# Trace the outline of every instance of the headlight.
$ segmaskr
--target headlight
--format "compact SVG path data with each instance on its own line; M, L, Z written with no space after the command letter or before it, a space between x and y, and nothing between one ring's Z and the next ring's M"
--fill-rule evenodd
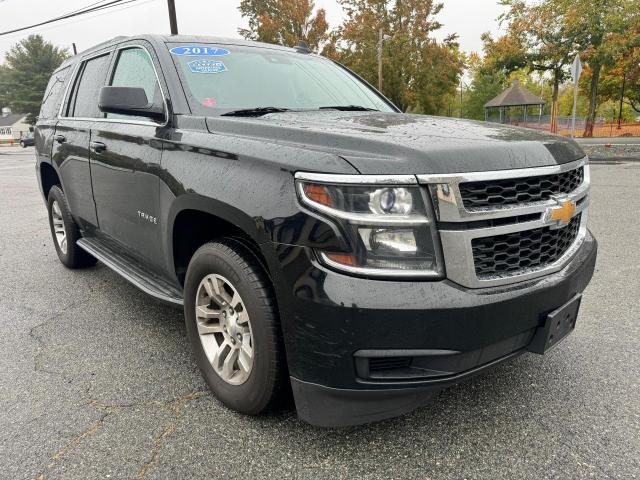
M413 209L413 198L411 192L406 188L391 188L387 187L385 188L377 189L370 194L369 206L372 212L380 215L389 214L396 214L407 215L411 213Z
M296 177L299 199L303 205L330 219L340 227L349 245L349 252L317 251L321 262L330 267L352 273L370 276L400 276L440 278L443 274L440 258L439 241L434 226L431 206L412 176L401 177L408 184L402 185L388 178L380 180L389 184L377 183L377 178L333 175L298 173ZM361 184L363 180L373 180L372 184Z

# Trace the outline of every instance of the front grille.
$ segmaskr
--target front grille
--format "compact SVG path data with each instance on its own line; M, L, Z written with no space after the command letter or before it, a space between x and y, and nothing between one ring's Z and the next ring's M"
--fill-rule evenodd
M474 209L503 206L548 200L552 195L567 194L575 190L583 182L584 176L583 167L569 171L550 175L509 179L502 179L461 183L459 187L464 206L468 209Z
M486 279L507 276L522 273L527 270L535 270L543 268L553 263L562 257L577 238L580 226L581 213L573 218L566 227L557 229L546 227L490 237L477 238L472 240L472 250L476 273L478 279Z

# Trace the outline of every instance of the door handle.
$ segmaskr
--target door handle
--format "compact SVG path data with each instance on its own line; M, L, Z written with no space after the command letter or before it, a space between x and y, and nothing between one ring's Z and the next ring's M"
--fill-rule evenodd
M107 148L105 144L101 142L90 141L90 149L95 152L98 153L105 151Z
M55 134L54 137L55 141L59 143L64 143L66 140L65 136L60 134Z

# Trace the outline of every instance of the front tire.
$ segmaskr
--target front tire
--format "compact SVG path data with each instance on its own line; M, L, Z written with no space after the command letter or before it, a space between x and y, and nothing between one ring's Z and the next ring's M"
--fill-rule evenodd
M96 259L80 248L76 243L81 237L80 231L72 217L64 194L60 187L54 185L50 190L48 196L48 206L49 222L55 249L60 260L66 267L74 269L95 265Z
M278 403L285 380L285 364L275 299L272 286L264 270L252 253L241 243L232 239L222 239L204 245L197 250L190 261L186 275L184 293L184 310L187 333L197 362L210 389L220 401L230 408L242 413L255 415L270 409Z
M20 144L22 148L26 148L26 146L25 142L22 142L21 140Z

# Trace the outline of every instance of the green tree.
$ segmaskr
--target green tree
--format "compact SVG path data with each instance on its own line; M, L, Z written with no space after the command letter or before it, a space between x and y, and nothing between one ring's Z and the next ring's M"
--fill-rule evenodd
M294 46L303 40L313 51L318 50L323 43L328 39L328 24L326 20L326 14L324 9L319 9L314 13L315 6L313 0L242 0L239 7L241 14L248 19L249 27L245 29L238 29L239 33L245 38L252 40L289 46Z
M494 40L488 32L481 36L483 43L483 55L473 54L469 57L468 67L471 74L472 80L463 110L465 118L484 119L484 105L508 87L511 73L523 68L527 63L526 55L519 38L506 35ZM518 78L523 83L522 78Z
M585 33L569 20L579 18L579 14L576 4L576 0L538 0L534 2L526 0L501 0L501 4L509 8L508 12L500 18L508 23L509 35L519 39L526 50L527 62L531 70L550 73L553 83L551 113L552 119L551 128L554 133L557 129L558 96L561 84L569 75L568 67L573 60Z
M443 26L434 18L444 6L431 0L341 0L346 17L335 38L325 52L338 59L374 85L378 85L378 53L381 32L383 36L382 53L382 90L401 110L419 113L438 113L446 110L450 96L454 94L464 65L464 55L460 52L455 34L438 43L431 34Z
M620 108L619 104L621 99L623 104L623 116L628 119L633 117L633 111L640 114L640 16L637 15L629 21L629 28L625 29L624 34L614 34L607 39L609 45L608 49L611 55L607 62L602 68L599 81L597 95L598 103L611 102L617 104L618 112ZM586 75L590 78L589 70Z
M0 107L2 107L9 104L9 98L10 94L9 85L8 67L4 65L0 65Z
M596 2L585 0L575 0L575 14L567 19L567 23L575 30L581 32L580 39L580 48L589 67L590 80L589 85L589 107L583 137L593 137L593 130L598 104L598 89L603 68L614 66L621 49L620 36L626 34L634 14L637 15L638 3L632 0L600 0Z
M483 43L483 57L482 68L487 71L499 72L506 74L522 68L526 66L528 61L526 52L523 45L520 37L512 35L504 35L495 40L491 36L488 32L481 35L481 39Z
M33 124L39 112L42 99L49 79L52 73L68 56L66 50L58 48L46 41L39 35L31 35L11 48L5 57L5 64L0 71L0 101L10 107L15 113L26 113L28 117L27 121Z
M584 136L591 136L598 106L603 97L598 95L601 74L608 69L615 67L620 60L621 51L625 50L630 42L626 40L637 26L640 9L636 0L501 0L502 4L509 7L509 11L503 16L503 20L507 21L511 35L521 38L526 49L530 68L551 73L553 79L552 116L555 120L558 111L557 103L560 86L569 76L569 66L578 52L586 63L585 74L588 78L588 110ZM555 131L555 121L552 120L552 131Z
M485 118L485 112L484 105L490 100L495 97L509 85L505 73L499 70L495 70L485 65L485 58L481 58L477 53L473 53L470 57L468 65L469 71L472 77L472 81L469 87L467 96L463 100L463 113L466 118L476 119L480 120Z

